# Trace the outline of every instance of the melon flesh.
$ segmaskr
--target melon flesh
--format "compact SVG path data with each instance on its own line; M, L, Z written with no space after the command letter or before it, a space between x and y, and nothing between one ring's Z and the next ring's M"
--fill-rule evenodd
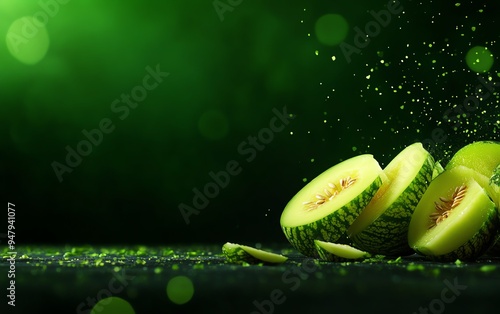
M451 252L464 244L476 234L494 209L494 204L489 198L484 189L473 179L472 175L474 171L461 165L454 168L446 171L435 179L431 184L423 196L414 212L409 228L408 239L409 245L418 252L431 256L437 256L446 254ZM467 185L467 191L465 197L458 206L453 209L448 217L434 227L429 229L430 220L429 216L436 211L435 202L439 202L440 197L450 198L456 188L462 185Z

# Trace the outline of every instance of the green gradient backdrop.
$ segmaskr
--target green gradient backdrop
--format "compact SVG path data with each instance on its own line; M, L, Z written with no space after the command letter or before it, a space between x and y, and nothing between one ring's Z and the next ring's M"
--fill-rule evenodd
M425 143L439 159L445 160L462 145L476 139L498 137L498 93L482 102L487 113L472 112L457 128L443 118L443 113L470 94L479 76L468 69L463 59L473 45L487 45L496 58L493 68L483 75L498 81L498 4L473 4L401 2L405 12L392 19L360 54L353 54L351 62L347 62L338 46L323 46L315 37L314 26L317 19L327 13L341 14L350 26L345 42L352 44L356 27L362 28L374 18L368 12L382 10L388 1L243 1L220 19L211 1L90 1L73 0L59 6L59 10L46 24L51 43L45 57L35 65L22 64L11 55L4 41L0 46L0 99L3 187L7 201L17 204L16 230L18 243L131 243L246 242L285 241L279 226L279 217L288 200L304 185L303 178L310 179L339 161L360 153L371 152L384 165L403 147L415 141L428 139L436 128L441 127L447 137L438 147ZM64 162L67 145L74 148L84 137L81 131L95 129L103 118L111 119L115 128L72 172L63 175L63 181L59 182L51 166L53 161ZM222 171L230 160L236 160L243 170L186 225L178 207L180 203L192 206L193 188L201 189L212 180L208 173ZM143 82L147 67L158 66L170 75L122 120L110 108L113 101ZM269 125L275 108L281 111L285 105L295 117L250 163L237 151L240 144ZM23 16L31 16L43 9L38 1L0 0L0 28L5 37L12 22Z

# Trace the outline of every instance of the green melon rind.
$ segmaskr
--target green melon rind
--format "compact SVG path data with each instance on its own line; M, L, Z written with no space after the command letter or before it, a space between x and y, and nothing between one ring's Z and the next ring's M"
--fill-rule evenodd
M354 261L363 260L372 256L367 252L362 251L348 245L315 240L314 242L320 258L325 261L337 262Z
M489 186L488 191L497 208L500 212L500 163L495 169L489 181Z
M320 240L330 242L338 242L340 238L344 238L348 228L370 201L378 190L382 184L382 180L379 175L365 190L346 204L322 219L306 224L299 226L292 227L282 226L282 230L292 246L304 255L317 258L319 256L313 240Z
M495 203L499 217L500 217L500 165L498 165L494 171L492 177L490 178L488 191L492 199ZM485 253L490 256L500 256L500 226L497 231L494 243L490 249Z
M436 178L439 175L443 172L444 172L444 168L440 162L438 161L436 161L434 165L434 167L432 175L432 179Z
M247 246L228 242L223 245L222 250L223 254L229 262L236 263L243 263L245 262L251 264L265 263L270 264L279 264L285 262L288 258L282 255L273 253Z
M420 254L425 256L431 260L443 262L450 262L455 261L458 259L464 261L474 261L485 253L495 240L494 234L495 234L500 224L499 218L495 208L493 208L489 212L486 220L472 238L453 251L449 253L441 255L437 255L428 254L428 252L423 252L416 249L415 251Z
M367 227L357 234L351 236L354 246L362 250L375 254L380 254L390 256L400 256L413 254L413 250L408 244L408 227L410 223L413 212L422 196L432 180L434 174L436 170L435 166L435 162L432 156L428 154L426 159L418 173L413 180L396 200L374 221Z

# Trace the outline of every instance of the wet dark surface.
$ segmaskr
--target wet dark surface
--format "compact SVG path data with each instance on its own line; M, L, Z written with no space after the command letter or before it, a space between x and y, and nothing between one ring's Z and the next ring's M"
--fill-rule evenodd
M285 264L273 266L228 264L220 253L222 244L212 245L157 247L19 247L15 265L15 277L16 307L8 306L6 294L2 293L2 313L89 313L93 303L101 298L112 296L127 300L137 313L288 313L292 312L325 313L473 313L483 313L496 307L500 285L500 259L482 258L476 262L460 263L438 263L425 261L416 255L399 259L383 259L352 263L330 263L316 261L302 256L285 245L272 245L263 247L290 256ZM190 301L181 305L174 304L167 296L166 287L169 280L177 276L186 276L193 282L194 293ZM8 286L7 277L9 269L8 253L4 250L0 268L1 272L0 281L3 292ZM101 308L99 313L111 313Z

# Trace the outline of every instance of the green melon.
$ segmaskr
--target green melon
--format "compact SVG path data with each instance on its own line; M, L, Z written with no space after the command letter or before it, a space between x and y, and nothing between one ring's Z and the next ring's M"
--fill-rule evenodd
M452 158L446 166L446 169L451 169L458 166L464 166L473 170L478 173L473 174L474 179L485 188L487 188L489 183L489 179L492 175L494 170L500 163L500 142L492 141L478 141L473 143L472 143L465 146L455 153Z
M250 264L264 263L271 264L277 264L285 262L288 258L282 255L273 253L247 246L228 242L223 245L222 250L223 254L229 262L236 263L242 263L246 262Z
M432 181L415 210L410 223L408 235L408 243L416 252L435 260L447 261L464 260L473 260L482 255L491 245L498 227L498 214L494 205L483 188L474 179L474 171L463 166L457 166L444 172Z
M371 255L367 252L362 251L348 245L315 240L314 242L319 256L322 260L329 261L337 262L350 261L362 260L370 257Z
M356 247L371 253L392 256L411 255L414 251L409 247L407 239L408 229L412 214L420 199L430 183L434 174L440 171L439 166L436 168L433 157L423 147L421 143L414 143L403 150L388 164L384 171L388 179L384 181L382 186L371 201L350 227L347 233Z
M318 257L318 253L313 240L320 240L330 242L337 242L341 237L345 237L346 231L362 210L369 202L381 186L383 172L378 163L372 155L366 154L348 159L330 168L319 175L300 190L288 203L284 209L279 222L286 237L293 247L306 256Z

